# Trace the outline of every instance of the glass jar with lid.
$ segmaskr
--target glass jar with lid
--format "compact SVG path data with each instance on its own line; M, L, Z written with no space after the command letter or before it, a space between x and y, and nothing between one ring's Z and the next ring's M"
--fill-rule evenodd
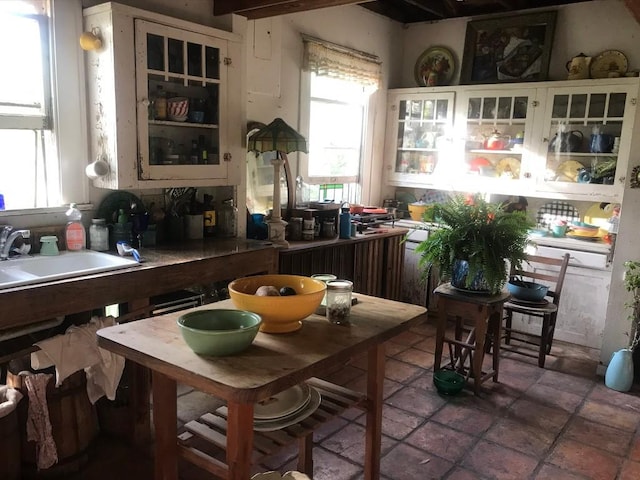
M352 292L353 285L351 281L338 279L326 283L327 288L326 293L326 317L332 324L341 325L348 325L350 313Z
M90 243L90 249L97 251L105 251L109 250L109 231L104 218L94 218L89 229Z
M223 201L218 213L217 214L217 224L219 236L224 237L235 237L237 230L237 208L235 207L233 197Z

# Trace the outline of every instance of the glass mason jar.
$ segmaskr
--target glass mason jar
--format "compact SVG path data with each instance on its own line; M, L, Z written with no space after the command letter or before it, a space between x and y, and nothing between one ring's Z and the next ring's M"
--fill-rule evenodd
M311 278L317 280L324 282L326 284L327 282L337 280L337 279L336 275L323 273L324 274L315 274L311 275ZM325 295L322 300L321 303L322 306L326 306L326 299L327 295L325 290Z
M341 325L348 325L351 305L352 289L353 285L351 281L345 280L334 280L326 283L327 287L326 296L326 317L332 324Z
M109 233L108 228L106 224L106 220L102 218L94 218L91 225L89 229L90 243L90 249L97 251L105 251L109 250Z
M237 209L234 205L234 201L232 198L224 200L216 216L219 237L235 237L237 230L237 217L238 213Z

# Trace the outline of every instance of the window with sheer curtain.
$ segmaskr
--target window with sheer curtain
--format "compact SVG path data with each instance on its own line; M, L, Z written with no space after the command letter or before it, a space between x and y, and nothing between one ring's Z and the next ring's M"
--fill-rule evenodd
M372 113L370 108L371 96L378 88L381 74L380 62L377 57L305 36L304 41L303 79L302 92L308 94L308 102L302 102L304 107L301 116L302 130L307 132L309 151L306 161L299 164L299 172L309 186L310 200L330 200L356 203L360 202L362 174L367 149L371 144L370 120Z
M0 4L0 63L3 67L0 81L0 189L6 209L16 211L59 206L69 201L86 202L86 179L82 178L82 168L86 161L86 141L82 138L83 129L78 127L83 123L78 95L84 95L82 74L77 36L82 14L80 0L2 0ZM56 8L55 22L51 11Z

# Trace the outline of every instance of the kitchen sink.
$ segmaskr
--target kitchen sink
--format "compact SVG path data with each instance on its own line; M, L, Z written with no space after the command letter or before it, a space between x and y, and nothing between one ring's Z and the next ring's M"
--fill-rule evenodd
M140 265L134 260L110 254L87 250L75 252L64 251L55 256L47 256L39 255L18 257L0 262L0 289L27 285L61 279L75 277Z

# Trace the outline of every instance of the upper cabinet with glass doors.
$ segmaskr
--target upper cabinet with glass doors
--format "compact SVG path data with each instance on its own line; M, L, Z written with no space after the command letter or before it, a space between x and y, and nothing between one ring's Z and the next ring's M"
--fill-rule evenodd
M437 184L445 179L450 171L455 169L454 158L451 154L452 144L452 128L454 97L453 93L447 92L436 94L415 94L407 92L390 94L388 104L387 135L387 144L395 146L387 161L388 177L391 184L420 186Z
M110 165L110 174L93 181L96 186L111 188L152 188L174 186L211 186L237 184L240 180L240 168L243 164L241 133L239 72L243 61L239 38L233 34L117 4L106 4L84 10L85 30L102 32L103 48L88 53L87 68L91 118L95 119L95 125L91 125L92 151L94 157L106 160Z
M463 149L463 168L467 182L488 186L498 183L506 190L509 186L522 189L522 184L532 178L534 167L528 156L534 141L533 124L534 111L538 105L535 88L503 88L498 90L493 85L491 89L471 89L462 91L458 98L456 110L456 138Z
M552 88L548 89L540 157L544 159L538 189L545 191L569 191L594 195L615 195L624 188L635 109L638 92L638 85L635 79L631 84L619 82L611 85Z
M463 191L479 191L581 200L620 201L626 184L640 82L636 77L592 80L546 82L519 84L459 86L453 87L393 90L389 92L387 133L385 151L391 185ZM425 112L432 111L427 106L448 100L446 122L430 121ZM440 143L431 143L434 130L441 132ZM449 114L450 103L455 100L453 120ZM635 146L640 140L633 138Z

